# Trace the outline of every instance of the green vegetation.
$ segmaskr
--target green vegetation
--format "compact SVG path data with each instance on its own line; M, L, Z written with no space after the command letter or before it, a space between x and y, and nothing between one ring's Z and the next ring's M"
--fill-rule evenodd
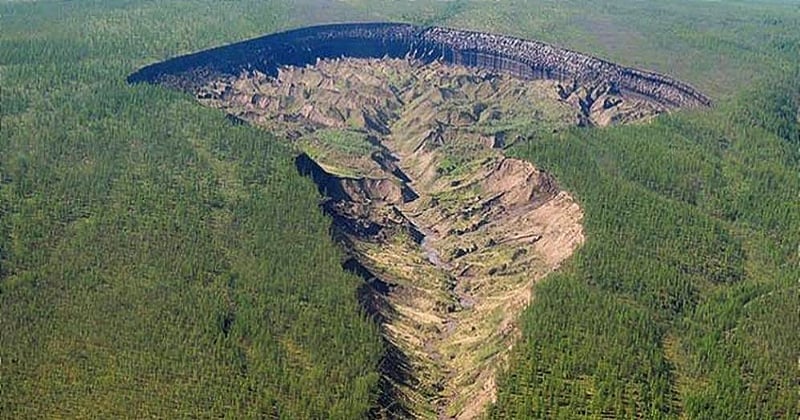
M320 213L315 185L297 175L290 151L264 130L229 124L221 113L202 108L190 98L150 86L126 86L126 74L152 60L274 29L281 8L261 2L224 3L193 1L141 3L105 1L7 4L0 5L0 62L3 80L0 152L0 418L73 417L127 418L216 416L350 419L362 416L375 403L376 371L382 351L377 329L359 310L355 291L361 280L340 270L341 251L328 240L330 221ZM257 26L238 21L258 9L263 21Z
M361 156L368 155L377 149L367 141L365 134L353 131L334 129L322 129L314 132L315 142L322 147L330 148L334 151L348 155L355 156Z
M659 119L649 125L598 130L577 130L530 142L516 149L520 155L537 161L575 191L586 211L587 243L568 267L536 289L535 303L525 315L524 343L513 354L493 416L571 417L577 412L592 415L709 418L737 417L746 412L753 418L796 418L798 413L796 350L800 345L798 309L798 254L800 215L799 142L796 117L800 96L797 78L742 97L704 114L681 114ZM786 92L794 92L790 114L765 112L762 103L778 104Z
M319 5L247 0L50 1L0 2L0 418L69 417L207 417L358 418L375 405L381 347L377 329L359 310L355 295L361 281L340 269L341 252L328 239L329 220L321 215L314 186L294 172L290 151L261 129L231 125L220 113L202 108L190 98L154 87L124 85L125 76L140 66L175 55L306 23L333 20L384 19L448 25L541 39L626 64L655 69L690 82L718 99L715 110L678 113L646 125L545 134L515 147L513 152L552 172L585 208L587 243L563 270L540 284L522 322L523 335L499 381L499 398L489 415L498 418L601 416L663 418L797 418L799 325L800 163L799 102L800 7L790 2L600 1L411 2L358 0Z
M348 167L347 162L354 160L366 160L369 167L376 165L373 161L367 159L375 152L379 150L376 146L370 144L365 133L340 129L322 129L298 139L298 147L318 162L326 166L326 169L339 176L356 178L369 175L369 170L355 170Z

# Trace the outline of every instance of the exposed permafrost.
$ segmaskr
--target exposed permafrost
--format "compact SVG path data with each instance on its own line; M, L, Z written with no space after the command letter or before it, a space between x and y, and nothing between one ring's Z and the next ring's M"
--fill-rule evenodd
M665 106L676 107L710 106L710 99L689 85L662 74L625 67L585 54L561 48L541 42L500 35L436 27L425 28L407 24L389 23L356 23L327 25L303 28L270 35L169 60L143 68L130 76L128 82L164 83L190 90L220 76L235 76L244 71L256 71L275 76L280 67L286 65L302 66L312 64L318 59L345 57L360 58L401 58L410 56L426 63L437 61L508 74L525 79L543 79L565 81L575 80L582 84L608 83L614 90L644 96Z

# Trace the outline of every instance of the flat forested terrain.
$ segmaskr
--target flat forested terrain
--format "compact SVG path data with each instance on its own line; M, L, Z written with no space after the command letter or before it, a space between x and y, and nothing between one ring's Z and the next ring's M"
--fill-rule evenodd
M649 418L797 418L800 280L800 6L793 2L483 1L268 1L154 0L56 1L0 1L0 418L71 417L206 417L355 418L366 416L378 399L379 369L384 351L377 326L360 310L356 296L362 280L341 270L342 251L332 242L315 186L293 169L294 150L263 129L230 123L219 111L202 108L192 97L150 86L126 86L125 77L139 67L166 58L291 27L327 21L392 20L490 31L546 41L628 65L657 70L693 84L716 100L714 109L677 112L645 124L603 129L573 129L553 134L530 133L508 152L553 173L585 210L586 244L557 272L538 284L521 322L522 335L498 380L498 399L488 416L498 418L644 417Z
M319 211L316 186L296 173L291 152L265 131L229 123L221 113L200 108L193 99L158 88L125 85L125 76L140 65L178 53L258 33L247 28L248 11L261 10L257 32L272 30L283 9L258 2L214 6L214 2L100 2L5 3L0 10L3 30L0 51L2 78L2 135L0 139L0 265L0 418L78 417L119 418L229 416L236 418L279 415L285 418L357 418L373 404L381 346L376 327L359 310L355 291L361 280L340 270L342 252L328 239L330 222Z

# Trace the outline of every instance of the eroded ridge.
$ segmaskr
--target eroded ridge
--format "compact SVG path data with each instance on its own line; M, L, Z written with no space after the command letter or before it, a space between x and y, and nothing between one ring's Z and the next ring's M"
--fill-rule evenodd
M583 242L582 211L569 194L559 189L553 177L524 161L505 157L501 149L514 140L512 133L530 129L557 130L586 120L612 122L617 115L632 118L648 108L651 115L664 110L659 104L616 96L605 86L579 86L564 98L564 86L552 81L528 81L460 67L402 59L366 60L319 60L314 67L283 67L274 78L257 71L211 81L196 92L202 103L224 109L227 113L284 134L303 151L297 161L299 170L313 178L327 198L323 208L333 216L338 236L352 257L344 266L361 275L370 286L362 295L362 303L382 324L389 351L384 365L383 396L374 417L475 418L495 396L494 377L518 334L516 324L520 312L529 303L533 283L558 267ZM579 103L589 94L615 105L585 113Z

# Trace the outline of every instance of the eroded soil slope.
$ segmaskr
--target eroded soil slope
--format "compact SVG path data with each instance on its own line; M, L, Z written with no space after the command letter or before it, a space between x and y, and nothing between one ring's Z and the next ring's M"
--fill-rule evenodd
M363 296L363 304L382 322L389 351L384 369L382 407L374 413L379 417L440 417L473 418L495 397L494 377L517 334L517 317L530 300L532 284L554 270L584 241L581 209L550 175L523 161L504 157L502 149L516 138L514 133L558 129L577 124L600 125L638 120L665 111L660 105L641 98L623 97L609 85L586 86L550 81L525 81L454 66L425 65L402 59L368 60L321 60L314 67L281 69L276 79L257 73L217 79L196 92L202 103L224 109L228 114L282 133L304 152L298 159L298 168L313 178L327 197L324 207L333 216L339 237L353 257L344 266L362 275L370 286Z

